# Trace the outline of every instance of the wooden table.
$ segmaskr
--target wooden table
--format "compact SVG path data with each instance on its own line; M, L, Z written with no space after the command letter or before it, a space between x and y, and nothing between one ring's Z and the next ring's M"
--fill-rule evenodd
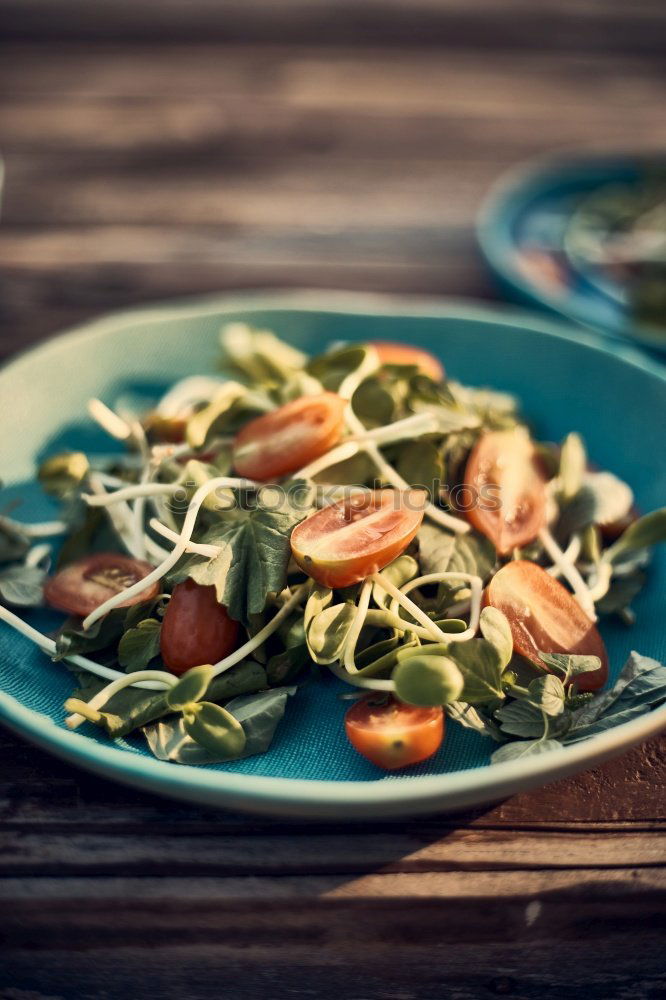
M533 155L564 148L664 147L664 7L658 2L486 0L280 0L89 3L79 0L0 0L5 43L0 59L0 135L8 170L0 242L0 353L8 354L93 314L152 299L241 287L312 286L493 297L474 248L473 217L489 184L506 167ZM1 1000L105 998L341 998L347 1000L440 1000L444 998L654 998L666 996L664 950L664 739L651 741L612 764L470 815L344 826L258 820L152 799L78 772L2 732L0 738Z

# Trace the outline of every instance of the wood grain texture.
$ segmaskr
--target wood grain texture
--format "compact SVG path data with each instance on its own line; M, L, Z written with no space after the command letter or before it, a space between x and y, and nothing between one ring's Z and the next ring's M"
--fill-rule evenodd
M475 246L473 218L497 174L529 157L569 149L664 148L665 12L660 2L484 0L282 0L87 3L82 0L0 0L0 134L7 172L0 238L0 356L98 313L154 299L258 286L337 287L492 298ZM89 776L0 731L0 1000L141 1000L148 998L263 1000L478 1000L500 996L523 1000L656 1000L666 995L663 954L666 786L666 735L592 771L463 815L346 824L262 819L166 801Z

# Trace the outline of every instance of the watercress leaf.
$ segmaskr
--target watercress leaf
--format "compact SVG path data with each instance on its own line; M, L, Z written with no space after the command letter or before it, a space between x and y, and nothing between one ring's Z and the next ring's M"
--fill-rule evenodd
M549 716L559 716L564 710L565 689L562 681L551 673L531 681L528 687L531 702L543 712Z
M491 755L491 763L498 763L520 759L525 757L543 753L562 748L562 743L557 740L552 739L540 740L518 741L506 743Z
M634 693L643 694L646 685L653 692L654 700L653 704L657 704L666 690L666 667L655 660L632 651L617 680L611 689L597 695L589 702L572 714L572 729L577 729L591 724L604 717L610 717L616 709L617 703L622 696L624 706L631 703Z
M393 678L397 697L404 702L418 706L439 706L458 700L465 684L460 668L450 657L439 655L428 655L426 648L421 655L414 656L398 664L393 673Z
M118 662L128 672L144 669L159 652L160 644L161 623L151 617L138 622L136 626L127 629L120 639L118 647Z
M205 443L213 427L247 392L247 388L237 382L230 380L222 385L209 404L195 412L188 420L186 430L186 439L192 448L201 448Z
M325 664L331 663L339 659L355 616L356 610L355 605L346 602L327 607L312 619L306 631L308 649L313 660L318 663Z
M598 670L601 665L601 661L599 657L593 655L557 653L547 653L539 651L539 657L546 666L554 670L566 680L571 680L582 674Z
M391 639L375 644L354 657L360 675L368 677L388 677L398 663L412 655L417 655L422 647L413 633L407 632L400 637L394 635ZM427 647L430 652L444 652L446 647L439 645L435 651L434 644Z
M246 743L246 737L242 726L234 716L222 706L209 702L201 702L187 707L183 714L183 722L186 733L197 743L210 753L216 756L220 755L226 758L235 758L242 754Z
M368 354L368 347L363 345L346 345L340 348L315 357L308 362L306 369L310 374L319 380L326 390L337 391L343 380L350 374L358 370L365 361Z
M115 646L125 630L125 625L127 609L118 608L110 612L85 631L81 628L80 619L76 618L68 619L55 636L56 647L53 659L57 661L68 655L85 655L105 649L110 646Z
M400 449L396 467L398 474L411 486L425 488L428 492L431 500L439 497L444 471L442 458L438 449L432 442L423 440L416 442L406 442Z
M499 721L502 732L508 734L525 738L537 738L543 736L545 727L543 714L541 710L534 705L524 700L511 700L495 711L495 718Z
M17 565L4 568L0 573L0 598L5 602L12 605L24 607L39 607L43 602L43 585L46 578L45 570L36 566Z
M464 680L464 687L460 699L471 704L488 702L505 698L501 683L502 661L497 648L485 639L473 639L466 642L451 643L448 649L448 654L457 664L461 670Z
M361 451L347 459L330 466L314 477L314 482L323 484L352 485L365 486L371 484L376 474L375 465L365 451Z
M616 613L629 607L634 599L642 589L646 580L646 574L639 570L625 576L613 578L608 591L599 601L595 602L595 606L598 613L604 615Z
M222 329L220 339L223 355L222 359L224 367L234 369L253 382L280 381L303 370L308 358L303 352L279 339L269 330L255 329L244 323L234 322L225 325Z
M499 609L489 606L483 609L480 616L480 629L483 637L497 649L503 669L511 660L513 652L513 639L508 619Z
M306 643L295 646L275 654L269 658L265 666L268 683L271 687L294 683L298 680L302 680L307 667L311 667L312 663Z
M38 469L38 478L42 487L47 494L61 498L76 491L88 474L89 470L89 463L85 454L81 452L70 452L56 455L45 460Z
M116 694L105 704L99 715L98 724L113 738L123 737L134 730L171 713L172 709L167 704L166 693L127 687ZM266 673L258 663L249 659L213 679L206 693L209 700L224 701L244 693L256 692L267 685ZM108 682L82 671L77 671L81 686L72 696L88 703Z
M420 563L423 574L438 572L461 572L478 575L484 580L489 576L496 563L496 554L493 545L484 537L472 532L466 535L453 535L432 524L424 523L418 533Z
M666 540L666 506L642 517L629 526L616 542L605 552L604 559L614 563L627 553L649 547L662 541Z
M390 391L376 378L368 378L361 383L352 396L352 404L354 411L358 417L367 427L378 426L383 426L390 423L395 419L396 403Z
M581 486L587 463L587 457L581 437L576 433L570 433L564 441L561 448L559 470L561 493L564 500L569 500L577 494Z
M482 709L461 701L448 703L445 708L448 716L458 722L464 727L471 729L483 735L489 736L497 742L502 742L503 738L500 728Z
M285 587L290 556L290 534L296 523L304 517L310 508L304 500L292 506L289 501L290 489L279 508L274 510L259 506L254 510L238 512L238 517L230 521L226 519L211 528L204 538L205 542L219 546L221 551L212 559L188 563L184 572L198 583L205 586L215 585L218 601L228 609L230 617L248 624L251 616L263 611L269 594L279 592Z
M419 566L416 560L410 556L403 554L396 559L381 571L381 575L399 589L419 574ZM391 602L391 597L379 584L375 583L372 589L372 598L379 608L387 609Z
M165 719L145 728L144 735L153 754L160 759L174 761L185 764L205 764L218 763L225 760L243 758L263 753L269 749L278 725L283 716L288 697L297 689L286 687L235 698L226 704L226 710L240 722L245 733L246 741L243 751L232 758L210 753L187 735L182 718L174 717Z
M169 708L174 711L180 711L191 704L200 700L205 694L213 677L213 667L209 664L204 664L188 670L166 694L166 701Z

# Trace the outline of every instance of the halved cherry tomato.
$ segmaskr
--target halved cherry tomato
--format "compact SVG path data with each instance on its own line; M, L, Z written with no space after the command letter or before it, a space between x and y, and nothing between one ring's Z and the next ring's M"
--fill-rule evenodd
M190 578L174 587L163 621L160 637L160 651L166 667L174 674L180 675L192 667L210 663L214 664L228 655L237 647L240 624L229 617L225 607L218 603L214 586L201 586Z
M518 427L510 430L489 432L480 438L468 458L463 484L469 495L464 502L472 504L464 513L475 528L491 540L500 555L509 554L514 547L523 545L533 540L546 522L546 497L544 476L538 462L537 452L525 428Z
M444 715L441 707L423 708L405 704L391 696L385 696L372 693L352 705L345 715L345 728L347 737L354 748L362 755L379 767L392 770L420 762L433 755L441 745L445 732Z
M86 557L68 565L45 582L44 589L45 600L53 607L70 614L85 617L111 597L147 576L154 569L150 564L116 553L101 553ZM129 607L158 596L160 584L155 582L142 592L123 602L119 607Z
M263 481L279 478L297 470L323 454L339 442L343 432L343 415L347 402L331 391L317 396L302 397L251 421L237 434L233 449L234 467L240 475Z
M539 657L538 652L584 654L598 656L602 665L596 671L579 675L577 682L579 691L596 691L605 685L608 675L608 659L606 649L600 634L569 591L552 576L535 563L520 560L511 562L497 572L484 592L484 604L493 606L503 612L509 621L515 650L539 666L546 668Z
M296 562L307 574L323 585L334 588L348 586L381 569L402 553L417 533L423 519L427 495L425 491L416 489L405 490L383 489L374 491L356 491L334 504L324 507L301 522L294 530L291 537L292 553Z
M420 372L437 382L443 381L445 377L445 371L439 360L427 350L395 342L373 341L372 345L376 351L382 364L396 365L415 366L419 368Z

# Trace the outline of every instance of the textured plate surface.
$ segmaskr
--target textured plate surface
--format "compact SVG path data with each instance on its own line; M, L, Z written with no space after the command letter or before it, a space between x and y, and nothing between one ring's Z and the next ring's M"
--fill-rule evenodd
M310 292L284 295L258 294L162 306L106 318L64 335L16 359L0 373L0 465L6 485L0 500L22 500L15 515L29 521L54 512L31 483L36 460L66 446L106 452L110 444L85 418L85 401L94 394L111 404L120 393L155 397L179 376L215 370L220 323L236 318L270 328L304 350L319 351L331 340L394 339L416 344L437 353L455 379L517 393L539 437L557 441L573 428L583 432L592 459L633 483L640 508L647 510L664 503L666 473L659 445L666 407L665 370L625 348L605 347L586 335L526 315L460 304ZM655 732L666 723L666 709L661 709L582 744L527 760L487 767L491 743L478 735L451 723L444 747L433 759L398 775L386 776L348 748L340 725L346 705L336 697L342 686L330 680L306 685L292 701L269 754L239 762L203 768L184 767L153 760L139 738L113 745L92 726L72 734L62 727L64 700L72 688L72 678L62 664L53 664L27 640L0 624L0 716L12 729L69 760L122 781L178 797L273 813L319 816L385 815L451 808L487 801L588 766ZM646 590L635 603L639 623L632 631L610 622L603 629L615 676L632 648L663 661L666 643L660 612L666 593L666 561L663 550L656 558ZM42 610L26 617L44 631L57 626L60 617Z

